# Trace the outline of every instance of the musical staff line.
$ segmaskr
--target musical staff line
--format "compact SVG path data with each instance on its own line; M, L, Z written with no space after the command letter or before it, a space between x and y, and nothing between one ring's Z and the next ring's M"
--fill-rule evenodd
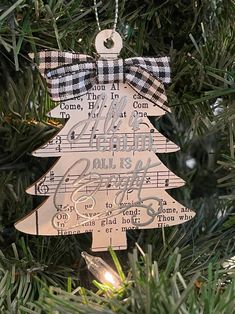
M82 193L95 190L99 186L99 191L118 191L124 187L128 182L129 177L121 178L127 173L118 173L100 174L100 178L96 175L87 173L85 178L84 176L80 183L75 184L76 181L77 183L80 175L72 174L68 175L61 183L63 176L54 176L53 183L50 179L50 175L46 176L39 182L34 185L35 189L34 190L36 195L49 195L54 194L57 188L59 183L61 182L60 188L56 191L60 194L61 193L71 193L76 189ZM144 178L141 177L141 171L139 176L132 183L134 188L138 186L140 180L143 179L144 181L142 187L143 189L152 188L159 188L168 189L178 187L184 184L184 181L173 173L169 171L157 171L153 172L148 172ZM93 184L95 180L96 184ZM84 188L80 188L83 186L84 184ZM101 184L99 185L99 181Z
M45 145L34 152L34 155L48 155L52 156L61 152L64 153L89 152L100 151L122 151L143 150L138 147L154 147L157 152L167 152L174 151L178 150L178 146L169 140L159 133L143 132L132 133L124 132L126 133L121 133L105 134L99 133L95 135L91 142L90 138L90 134L84 134L81 139L77 142L69 142L67 135L57 135ZM115 145L120 147L115 149ZM98 145L97 142L97 138L99 140ZM74 141L74 134L73 139Z

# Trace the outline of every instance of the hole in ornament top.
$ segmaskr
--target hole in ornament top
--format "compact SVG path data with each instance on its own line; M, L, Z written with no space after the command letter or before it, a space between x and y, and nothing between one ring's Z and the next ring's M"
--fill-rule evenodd
M108 49L109 49L113 48L114 44L114 42L112 38L107 38L104 42L104 46Z
M109 28L98 33L95 40L95 44L96 50L100 57L105 59L109 59L109 60L117 58L122 48L122 39L119 33L115 32Z

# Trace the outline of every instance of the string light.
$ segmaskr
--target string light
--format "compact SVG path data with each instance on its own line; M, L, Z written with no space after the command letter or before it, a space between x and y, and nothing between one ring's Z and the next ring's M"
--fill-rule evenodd
M118 275L102 258L94 256L91 255L86 252L82 252L81 254L84 259L85 259L87 266L88 270L102 283L111 285L115 288L116 288L120 287L121 283L121 281Z

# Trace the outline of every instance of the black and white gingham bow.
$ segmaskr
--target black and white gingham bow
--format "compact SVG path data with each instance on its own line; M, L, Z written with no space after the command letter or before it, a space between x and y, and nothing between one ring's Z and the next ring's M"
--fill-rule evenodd
M46 80L51 98L55 101L61 101L74 98L86 93L96 84L116 83L118 82L127 83L140 94L162 108L166 110L166 106L167 99L163 83L170 83L170 70L168 57L152 58L146 58L138 57L125 59L107 60L95 60L91 57L86 55L72 53L68 52L48 51L39 52L39 70Z

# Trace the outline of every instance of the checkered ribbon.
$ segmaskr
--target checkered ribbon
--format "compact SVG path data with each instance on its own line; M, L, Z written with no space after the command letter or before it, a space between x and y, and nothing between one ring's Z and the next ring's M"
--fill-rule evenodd
M146 58L138 57L134 58L110 60L100 60L96 61L92 57L85 55L66 52L50 51L44 51L39 53L39 71L45 78L47 82L50 95L54 101L61 101L74 98L86 93L96 84L116 83L119 82L128 84L141 95L153 102L157 105L166 110L168 109L165 107L167 100L163 83L170 83L170 70L168 57L152 58Z

